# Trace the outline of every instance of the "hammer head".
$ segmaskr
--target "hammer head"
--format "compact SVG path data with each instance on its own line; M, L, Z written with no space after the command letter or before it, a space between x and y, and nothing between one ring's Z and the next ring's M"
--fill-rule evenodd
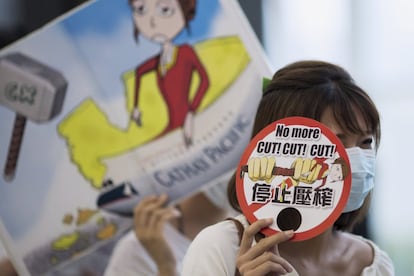
M29 57L20 53L11 53L0 58L0 104L24 116L28 119L35 122L44 122L50 120L60 113L63 105L67 87L67 82L61 73L56 70Z

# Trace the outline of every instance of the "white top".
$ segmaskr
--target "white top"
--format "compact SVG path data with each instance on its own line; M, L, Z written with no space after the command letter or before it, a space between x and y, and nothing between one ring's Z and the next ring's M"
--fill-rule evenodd
M113 252L104 274L106 276L130 276L143 275L147 276L158 275L158 273L156 265L145 249L136 237L134 232L131 230L123 237L118 242ZM165 228L165 236L172 250L177 262L177 274L181 269L182 260L186 251L190 244L190 240L184 236L175 229L171 225L167 224Z
M188 250L184 258L183 265L182 276L191 276L195 275L199 276L208 275L223 275L234 276L236 266L235 266L239 248L239 240L238 231L233 221L227 220L208 227L202 230L193 241ZM359 236L353 235L367 242L374 249L374 259L372 264L364 269L361 276L390 276L394 275L394 270L392 262L388 255L375 244L371 241ZM242 214L236 217L246 228L248 224L246 219ZM300 275L295 271L285 275L292 276Z

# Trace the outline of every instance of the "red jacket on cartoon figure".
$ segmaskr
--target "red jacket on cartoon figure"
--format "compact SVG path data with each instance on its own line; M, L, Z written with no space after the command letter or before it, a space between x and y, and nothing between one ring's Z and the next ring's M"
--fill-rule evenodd
M166 68L165 75L161 74L160 61L160 54L150 59L143 64L137 67L136 72L135 94L133 107L137 107L140 90L140 82L141 76L150 71L156 71L157 81L160 90L168 108L169 120L168 124L160 135L162 135L176 128L183 126L185 118L188 112L195 112L199 106L209 86L208 76L203 66L193 49L188 45L181 45L175 49L174 57L172 63ZM193 71L196 71L200 77L200 83L192 102L188 102Z

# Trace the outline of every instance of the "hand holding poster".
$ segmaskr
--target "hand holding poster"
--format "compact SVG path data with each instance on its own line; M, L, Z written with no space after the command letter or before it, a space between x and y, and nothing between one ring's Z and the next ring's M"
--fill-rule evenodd
M345 206L350 192L351 182L351 175L348 157L344 147L338 137L328 128L319 122L308 118L300 117L290 117L276 121L266 127L253 138L244 153L237 169L236 186L238 199L242 210L250 223L260 219L269 217L274 219L274 223L262 231L266 236L280 231L295 230L295 235L292 240L298 241L311 238L321 233L333 224L342 212Z

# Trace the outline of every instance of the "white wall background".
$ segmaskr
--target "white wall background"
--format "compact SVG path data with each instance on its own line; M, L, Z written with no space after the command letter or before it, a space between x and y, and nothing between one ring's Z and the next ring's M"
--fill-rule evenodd
M370 220L374 239L392 258L396 267L396 275L414 275L414 201L412 196L414 192L413 178L410 173L414 171L413 155L414 125L414 52L414 2L410 0L299 0L263 0L263 33L264 47L275 70L291 62L301 59L321 59L338 64L346 68L360 85L371 95L380 111L382 119L382 139L378 157L377 178Z

